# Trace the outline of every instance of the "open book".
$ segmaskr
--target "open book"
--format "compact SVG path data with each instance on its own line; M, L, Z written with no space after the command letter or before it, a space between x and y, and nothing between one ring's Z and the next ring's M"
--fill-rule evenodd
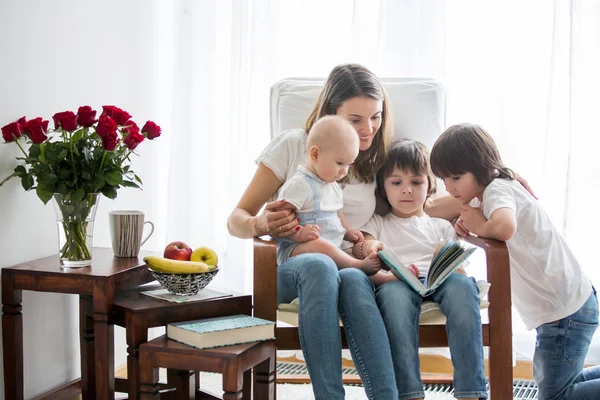
M424 297L430 295L448 276L462 265L466 260L477 248L467 243L450 239L445 242L440 242L435 252L427 275L422 283L419 278L415 277L393 252L387 248L378 252L379 257L389 268L389 269L397 278L406 282L418 293Z

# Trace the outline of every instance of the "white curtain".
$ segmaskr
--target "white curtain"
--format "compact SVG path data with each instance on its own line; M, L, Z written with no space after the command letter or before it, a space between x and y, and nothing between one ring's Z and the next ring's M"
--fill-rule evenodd
M153 1L153 65L148 66L154 79L154 91L147 100L157 111L165 132L159 148L153 148L155 163L143 156L147 189L144 196L151 199L157 226L154 245L177 239L216 247L224 268L217 281L239 290L251 289L251 242L229 237L224 224L255 170L254 159L269 140L268 92L272 83L289 76L325 76L334 65L345 62L360 62L382 76L425 76L438 79L448 87L447 124L466 121L482 124L495 138L507 164L530 181L540 200L566 238L594 283L600 288L600 274L593 257L595 230L600 221L595 212L595 200L600 196L600 165L596 162L600 145L596 119L600 104L600 2L595 0L479 1L305 0L291 1L245 0ZM534 338L515 317L515 348L519 358L531 358ZM600 364L600 334L596 335L588 361Z

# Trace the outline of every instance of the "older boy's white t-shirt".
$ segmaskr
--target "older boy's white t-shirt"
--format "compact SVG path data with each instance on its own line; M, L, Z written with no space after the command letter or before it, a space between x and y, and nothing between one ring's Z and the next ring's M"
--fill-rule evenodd
M271 170L284 183L296 173L298 166L306 164L306 143L307 135L304 129L293 129L284 132L274 138L256 159L256 163L262 163ZM342 211L351 227L357 229L361 228L373 214L375 209L375 182L365 184L354 181L345 185L342 192L344 205Z
M592 293L591 283L563 238L554 226L549 217L539 204L518 182L504 179L494 179L484 190L482 205L475 198L471 205L481 207L485 217L489 219L494 211L503 208L511 209L515 213L517 226L514 236L506 242L509 252L511 271L512 298L514 306L529 330L533 329L542 324L558 320L568 316L579 310Z
M399 218L390 212L383 217L375 214L361 230L368 233L381 242L397 256L405 265L414 264L418 267L421 276L426 276L435 251L440 241L445 241L455 236L454 228L448 221L437 218L432 218L425 214L420 217Z

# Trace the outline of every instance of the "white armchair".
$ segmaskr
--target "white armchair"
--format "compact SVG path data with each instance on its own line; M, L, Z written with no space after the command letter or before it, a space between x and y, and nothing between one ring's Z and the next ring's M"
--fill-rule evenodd
M512 343L511 320L510 277L508 252L504 243L492 240L471 238L467 240L485 249L488 280L491 284L488 297L490 303L487 317L482 326L484 346L489 346L489 370L490 392L493 399L512 399ZM394 122L394 138L409 138L421 141L430 148L445 126L445 88L434 80L423 78L383 78L382 82L389 96ZM277 345L278 350L299 350L300 346L297 327L287 318L288 324L278 319L276 300L276 253L274 241L259 239L254 239L254 316L279 322L276 329ZM271 137L289 129L303 127L306 120L324 83L324 79L314 78L289 78L276 83L271 90ZM420 330L420 347L448 347L444 321L439 315L425 325L422 314ZM343 346L347 349L347 343L342 329Z

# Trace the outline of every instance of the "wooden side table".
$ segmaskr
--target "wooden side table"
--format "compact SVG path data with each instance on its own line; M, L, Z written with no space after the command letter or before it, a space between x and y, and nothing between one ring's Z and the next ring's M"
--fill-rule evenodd
M115 258L111 248L94 248L92 255L92 266L74 269L61 269L58 255L27 262L2 269L2 312L4 379L5 399L20 400L24 399L23 382L23 345L22 290L72 294L80 294L80 315L81 381L83 399L114 399L114 328L112 324L112 316L114 299L117 292L138 286L153 280L142 260L144 256L154 254L149 252L141 252L138 258Z
M183 371L187 376L188 370L214 372L223 374L223 400L235 400L242 399L251 400L251 369L255 368L256 378L254 385L254 400L274 400L276 346L274 340L258 342L201 350L169 340L164 335L140 346L140 389L141 400L158 400L158 368L161 367ZM178 400L189 399L189 394L185 390L176 396ZM202 394L202 398L218 399L212 395ZM185 389L188 385L179 385Z
M127 367L127 380L116 379L118 391L127 392L130 400L139 398L139 370L140 366L139 353L140 345L148 341L148 328L163 326L170 323L238 314L252 315L252 296L236 294L232 296L189 302L176 303L158 299L141 294L142 291L158 289L160 285L147 285L134 290L118 294L114 304L114 324L124 327L126 331L126 340L128 348Z

